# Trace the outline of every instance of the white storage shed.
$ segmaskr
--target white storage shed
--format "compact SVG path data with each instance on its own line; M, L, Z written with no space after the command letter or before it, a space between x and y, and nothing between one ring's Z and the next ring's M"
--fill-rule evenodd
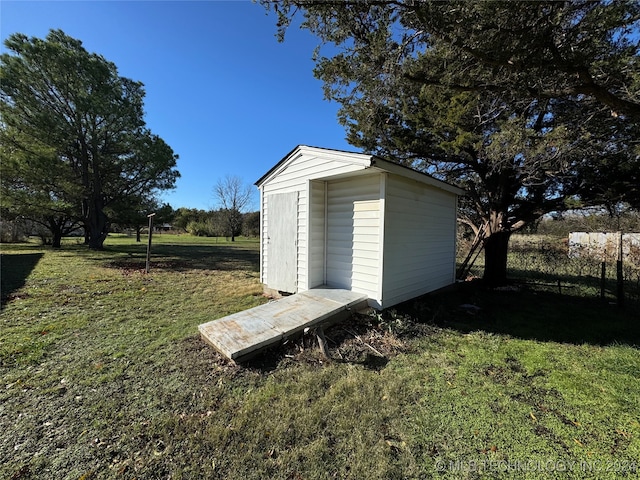
M376 308L385 308L451 284L455 281L456 253L456 219L457 199L464 191L430 176L371 155L304 146L297 146L255 183L260 190L261 242L260 253L261 279L266 291L296 293L322 286L340 288L368 295L370 305Z

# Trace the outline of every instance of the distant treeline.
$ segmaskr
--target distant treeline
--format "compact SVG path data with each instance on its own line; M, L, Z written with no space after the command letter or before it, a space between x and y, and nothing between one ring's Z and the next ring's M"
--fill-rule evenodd
M528 232L532 233L546 234L563 237L568 237L570 232L614 232L618 231L629 232L640 232L640 213L632 210L627 210L613 215L605 212L583 211L566 212L552 216L545 217L535 224Z
M175 210L171 223L173 230L181 230L196 236L227 237L233 237L241 235L249 237L254 237L259 236L260 224L260 217L259 212L251 212L247 213L231 212L225 209L213 210L204 210L185 208ZM237 221L230 221L230 216L237 217Z
M222 209L209 211L182 207L176 210L165 204L160 208L155 209L154 225L156 229L168 231L186 232L197 236L226 237L233 238L238 236L255 237L259 236L260 226L260 217L259 212L252 212L244 213ZM38 223L24 218L19 218L12 221L0 220L0 242L18 242L23 241L30 236L38 236L44 245L51 245L51 232ZM142 231L146 231L148 223L147 212L136 222L113 222L110 227L110 232L122 232L134 230L139 242ZM85 233L79 225L71 235L82 237Z

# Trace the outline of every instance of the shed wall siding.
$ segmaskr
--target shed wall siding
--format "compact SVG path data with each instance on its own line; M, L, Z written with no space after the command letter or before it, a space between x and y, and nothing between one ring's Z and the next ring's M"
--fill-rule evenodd
M298 157L262 186L267 194L272 190L284 191L288 190L291 191L303 189L307 181L320 179L333 176L351 173L365 168L361 165L359 165L303 154Z
M379 287L378 264L380 256L380 178L378 174L370 174L343 180L330 181L327 185L327 208L326 277L327 285L366 294L372 299L379 298Z
M311 192L310 207L311 217L309 222L310 228L309 243L309 281L308 288L312 288L323 285L325 281L324 275L325 265L325 258L324 254L325 246L325 233L326 229L325 214L325 194L326 182L322 181L312 181L310 184L310 194Z
M378 159L372 164L371 158L365 155L303 147L296 150L258 182L261 193L261 280L269 288L269 263L278 261L278 249L268 253L269 222L279 215L269 204L269 197L274 194L298 192L295 231L296 276L295 293L326 284L330 286L348 289L368 295L372 306L385 308L450 284L455 280L455 240L457 191L430 184Z
M383 306L387 307L448 285L455 281L455 240L456 218L456 195L407 179L395 176L389 176L386 188L384 277L383 290Z
M270 259L267 253L267 246L269 227L269 216L278 214L270 211L268 201L269 195L278 193L299 192L298 198L297 239L295 247L297 251L297 288L295 293L307 290L313 286L321 285L322 281L318 283L317 273L311 279L309 275L310 266L308 261L309 255L308 239L312 237L307 232L308 225L309 197L308 181L329 176L346 174L363 169L364 166L302 154L280 171L267 182L262 185L262 192L261 269L261 280L269 288L269 262L278 259ZM324 209L324 199L322 199L322 209ZM317 255L313 259L317 261Z
M267 245L268 232L267 228L268 214L268 209L263 189L260 187L260 282L267 285L267 272L268 258Z

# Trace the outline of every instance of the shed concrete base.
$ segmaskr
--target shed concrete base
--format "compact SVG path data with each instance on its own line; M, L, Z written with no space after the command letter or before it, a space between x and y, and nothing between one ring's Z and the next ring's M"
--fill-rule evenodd
M245 361L268 347L282 343L285 339L300 334L304 329L335 321L337 317L367 308L367 295L340 289L317 288L308 291L281 298L272 302L200 325L199 330L203 339L227 358L235 362Z

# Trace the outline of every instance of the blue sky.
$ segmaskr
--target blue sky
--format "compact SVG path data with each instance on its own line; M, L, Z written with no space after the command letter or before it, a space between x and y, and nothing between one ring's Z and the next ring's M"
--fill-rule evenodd
M217 180L229 175L238 176L251 185L296 145L303 144L340 149L355 150L344 141L345 131L337 122L336 113L339 105L323 100L322 83L313 77L311 56L319 41L307 32L292 27L284 43L276 41L276 21L274 15L248 0L222 1L21 1L1 0L0 5L0 35L3 42L10 34L18 32L44 39L50 29L61 29L69 35L82 41L88 51L98 53L117 65L120 75L144 82L146 91L145 108L147 126L166 141L179 156L178 168L182 175L174 191L163 194L162 198L173 206L207 209L217 207L212 188ZM257 192L254 206L257 210Z

